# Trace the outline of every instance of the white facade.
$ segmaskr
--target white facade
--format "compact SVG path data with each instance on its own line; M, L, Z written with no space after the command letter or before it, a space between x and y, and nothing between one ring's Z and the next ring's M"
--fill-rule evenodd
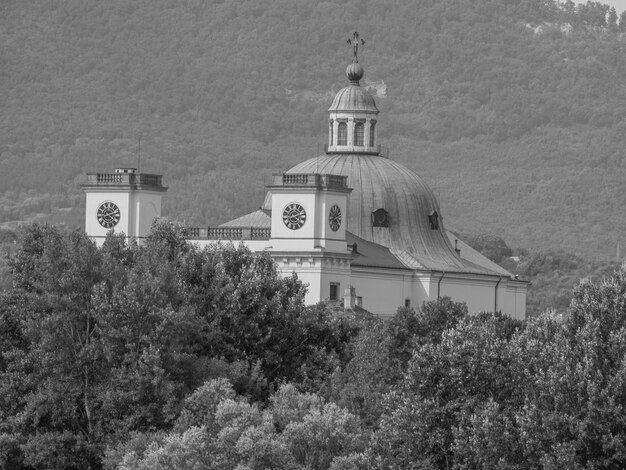
M161 176L137 173L136 169L120 168L111 173L98 173L88 174L88 183L81 185L86 194L85 231L95 240L98 245L102 244L108 232L123 233L130 239L140 240L148 235L153 220L161 214L161 207L162 195L168 189L161 185Z
M491 274L447 272L411 268L403 264L386 247L362 240L350 242L345 231L343 240L332 239L332 245L320 235L328 227L315 227L328 225L327 218L319 214L329 206L319 203L326 198L312 195L309 188L298 195L297 188L277 196L276 188L271 189L273 211L267 216L272 228L272 237L267 240L257 240L238 238L223 238L219 241L203 240L192 240L201 247L211 243L242 243L253 251L268 251L274 259L281 274L286 277L295 273L308 288L305 298L306 305L322 301L343 298L345 291L352 289L357 305L382 317L390 317L401 306L421 307L422 303L444 297L450 297L454 301L466 303L470 313L490 312L499 311L518 319L525 319L527 283L495 272ZM294 231L285 227L282 217L284 207L295 202L300 204L315 217L308 218L300 229ZM464 249L474 260L481 255L465 245ZM374 258L379 266L368 265ZM334 297L331 293L331 286L335 286ZM336 201L334 196L325 200Z
M352 291L356 304L371 312L384 317L390 316L401 306L419 307L423 302L443 297L466 303L470 313L501 311L515 318L525 319L527 283L499 273L459 273L411 268L386 247L350 236L346 231L348 187L345 176L309 174L305 175L277 175L269 189L272 210L265 217L267 229L256 229L252 227L220 227L191 240L200 247L220 243L242 243L254 252L269 251L280 273L286 277L295 273L308 288L304 303L311 304L326 300L341 300L346 291ZM154 184L139 184L142 179L140 174L101 173L90 175L90 182L83 185L86 195L85 230L98 244L102 243L109 230L140 240L148 234L153 220L161 215L161 197L166 188L161 187L159 175L144 175L143 181ZM285 221L285 213L291 205L298 205L306 215L297 228L290 228ZM118 210L115 214L112 228L103 223L98 210L112 202ZM463 244L463 252L475 261L481 256ZM331 227L331 209L342 215Z

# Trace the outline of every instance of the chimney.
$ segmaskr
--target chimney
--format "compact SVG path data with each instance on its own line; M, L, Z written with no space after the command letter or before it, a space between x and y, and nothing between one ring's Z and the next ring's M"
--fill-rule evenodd
M351 286L350 288L346 288L344 291L344 309L347 310L353 310L357 303L356 289L355 288Z

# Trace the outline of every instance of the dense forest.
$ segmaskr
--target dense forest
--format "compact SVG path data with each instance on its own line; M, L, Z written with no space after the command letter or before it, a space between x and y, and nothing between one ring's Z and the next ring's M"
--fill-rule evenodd
M79 186L86 171L108 171L117 166L135 166L140 152L142 171L163 173L170 189L164 205L167 216L196 225L219 223L256 208L262 202L264 177L316 155L319 143L326 140L326 110L334 93L345 84L344 70L351 57L345 39L356 29L367 41L360 54L368 85L379 91L380 137L392 157L422 175L439 197L447 227L461 232L496 234L512 246L545 250L563 249L573 255L605 261L613 258L626 226L626 196L620 187L626 178L623 150L626 143L626 59L622 15L595 1L582 4L544 0L386 0L308 2L271 0L224 2L153 0L78 0L35 2L7 0L0 7L0 219L9 228L21 221L53 221L81 227L85 201Z
M161 220L142 247L111 234L100 249L79 230L66 231L46 225L27 226L9 262L13 284L0 295L0 467L18 470L49 469L328 469L341 470L404 468L569 468L621 468L626 454L626 267L600 282L579 282L565 315L545 313L524 323L492 312L469 316L465 306L445 298L422 305L418 310L402 308L386 323L362 311L345 311L334 303L303 306L303 285L295 278L281 278L269 256L224 244L201 249L187 242L184 227Z

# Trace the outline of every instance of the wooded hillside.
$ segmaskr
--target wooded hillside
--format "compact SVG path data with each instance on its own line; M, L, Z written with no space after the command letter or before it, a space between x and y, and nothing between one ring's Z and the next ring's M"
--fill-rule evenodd
M495 233L515 247L558 248L604 260L615 256L616 246L626 228L626 196L621 189L626 173L623 150L626 139L626 63L623 35L616 15L595 1L576 8L569 2L559 8L550 0L441 0L337 1L315 2L276 0L221 2L157 0L132 1L56 0L45 2L2 1L0 20L0 222L38 219L60 221L81 227L85 201L79 186L85 172L136 164L140 138L142 170L163 173L170 189L165 204L166 215L193 224L216 224L256 208L262 202L264 176L287 168L316 154L318 144L326 140L326 111L333 93L346 84L344 71L352 53L344 41L357 29L367 41L360 57L369 81L387 84L387 95L379 98L381 140L394 158L422 175L439 196L447 228L469 233Z

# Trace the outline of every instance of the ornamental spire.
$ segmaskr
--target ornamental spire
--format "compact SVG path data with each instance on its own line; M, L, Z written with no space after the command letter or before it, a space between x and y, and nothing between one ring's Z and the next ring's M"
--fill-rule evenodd
M354 63L358 63L358 52L359 44L364 46L365 42L364 40L360 38L360 36L358 32L354 32L353 34L353 38L347 40L348 44L352 45L353 49L353 57L352 62Z

